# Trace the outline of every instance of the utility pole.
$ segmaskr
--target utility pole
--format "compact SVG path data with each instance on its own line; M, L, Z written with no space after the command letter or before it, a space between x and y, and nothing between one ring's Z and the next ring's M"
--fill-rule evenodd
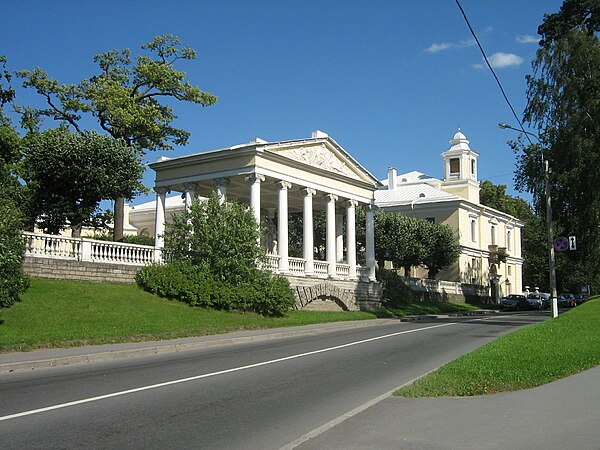
M536 134L528 132L522 129L515 128L505 123L500 123L499 127L503 129L511 129L530 136L533 136L538 142L542 151L542 160L544 171L546 210L547 234L547 244L549 255L549 277L551 293L551 300L552 318L558 317L557 291L556 284L556 269L554 245L554 237L552 219L551 194L549 176L549 163L545 155L541 140Z

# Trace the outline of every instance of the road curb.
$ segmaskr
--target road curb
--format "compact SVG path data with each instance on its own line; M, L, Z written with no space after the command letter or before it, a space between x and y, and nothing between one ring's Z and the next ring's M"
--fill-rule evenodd
M435 320L443 318L459 317L472 316L482 316L499 314L501 312L498 310L483 310L479 311L469 311L458 313L453 313L433 315L406 316L399 319L403 322L422 321L431 320Z
M229 345L241 344L276 339L315 335L329 332L383 325L389 323L398 322L398 319L378 319L374 320L338 322L305 328L292 328L284 330L280 329L274 332L264 332L264 330L254 330L256 334L249 333L243 336L222 335L222 337L208 336L198 337L196 341L186 342L180 342L190 338L185 338L149 346L143 342L139 343L140 347L120 350L97 351L81 354L51 357L14 362L0 363L0 374L46 369L78 364L84 364L119 360L123 359L189 351ZM76 351L77 347L72 349Z

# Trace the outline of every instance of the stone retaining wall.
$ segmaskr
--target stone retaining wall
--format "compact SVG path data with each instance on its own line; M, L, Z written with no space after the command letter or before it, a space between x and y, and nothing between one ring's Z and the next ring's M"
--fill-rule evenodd
M489 303L491 300L489 296L489 287L484 285L480 285L460 283L436 280L402 277L403 281L410 287L410 300L414 301L429 302L434 301L464 303Z
M62 259L35 257L25 257L23 264L24 271L29 275L42 278L64 279L101 282L120 283L135 283L135 276L141 267L132 265L88 262Z

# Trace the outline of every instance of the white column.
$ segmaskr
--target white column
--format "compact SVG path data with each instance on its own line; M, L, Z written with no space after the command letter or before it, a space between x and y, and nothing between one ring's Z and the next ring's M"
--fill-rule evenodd
M368 270L369 275L368 276L371 281L375 281L375 250L374 227L374 203L372 200L371 204L365 206L366 222L366 263Z
M162 250L164 246L165 219L166 201L166 196L170 191L170 189L166 187L155 187L154 190L157 195L156 200L155 229L155 261L159 261L162 260Z
M220 203L224 203L227 193L227 187L231 181L227 178L218 178L214 180L214 181L216 188L216 192L219 199Z
M276 184L279 188L278 199L278 253L280 258L279 261L279 269L280 273L289 273L288 235L288 191L292 186L291 182L281 181Z
M303 256L305 260L305 274L310 275L314 274L314 232L313 209L313 197L316 193L315 189L306 188L302 190L304 196L303 209Z
M326 254L328 265L328 276L332 278L337 277L336 262L336 238L335 215L335 203L338 198L336 195L328 194L326 196L327 201L326 214Z
M245 177L245 181L250 185L250 204L253 210L256 221L259 227L260 227L261 196L261 182L265 181L264 175L254 173Z
M347 209L347 235L346 239L347 245L347 262L349 266L349 279L357 279L356 266L356 227L355 208L358 203L354 200L348 200L346 207Z
M336 212L335 219L336 244L336 262L340 263L344 263L344 247L343 224L343 213L339 212L340 213Z
M184 183L184 199L185 211L189 213L191 206L193 198L195 198L195 193L196 187L195 183Z

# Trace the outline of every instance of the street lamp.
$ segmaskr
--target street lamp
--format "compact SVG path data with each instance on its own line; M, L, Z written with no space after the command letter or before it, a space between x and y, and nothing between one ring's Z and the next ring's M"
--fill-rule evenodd
M549 256L549 273L551 293L551 297L552 317L555 318L558 316L557 293L556 286L556 270L554 246L554 238L552 220L551 198L549 178L549 165L548 160L545 155L542 147L542 161L544 165L545 179L546 220L547 222L548 244ZM517 131L533 137L541 144L541 139L536 134L528 132L522 129L515 128L505 123L499 123L499 127L503 129L509 129Z

